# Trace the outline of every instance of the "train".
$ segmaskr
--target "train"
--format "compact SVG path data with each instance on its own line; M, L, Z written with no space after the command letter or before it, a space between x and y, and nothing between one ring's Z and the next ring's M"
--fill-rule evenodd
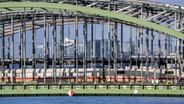
M106 68L104 70L104 74L103 73L102 68L98 68L94 69L90 68L87 68L86 75L86 77L84 77L84 69L82 68L78 68L78 77L76 80L76 69L74 68L58 68L54 70L50 68L46 70L46 74L44 74L45 70L46 69L26 69L25 76L22 76L24 72L22 72L22 69L10 70L12 69L4 69L6 70L0 72L0 81L6 83L12 83L12 82L16 83L20 83L24 80L27 83L43 83L44 81L44 75L46 75L45 79L47 83L48 82L54 82L52 81L59 82L76 82L77 79L79 83L84 81L89 82L93 82L95 81L100 82L103 80L110 82L115 82L113 81L122 82L137 82L146 81L152 83L156 80L156 83L165 83L166 81L171 83L174 82L184 82L184 73L178 69L154 69L150 67L149 67L147 72L146 66L141 69L135 68L130 69L129 67L125 67L124 69L120 68L118 68L116 72L114 69L110 69L110 70ZM105 78L101 76L105 75Z

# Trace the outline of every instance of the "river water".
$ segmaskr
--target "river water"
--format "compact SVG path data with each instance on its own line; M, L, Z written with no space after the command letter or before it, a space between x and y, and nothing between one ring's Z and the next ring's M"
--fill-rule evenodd
M119 97L107 96L103 97L95 96L91 97L85 96L74 97L64 96L50 96L46 97L42 96L44 97L1 97L0 100L0 104L184 104L184 100L183 98L165 97Z

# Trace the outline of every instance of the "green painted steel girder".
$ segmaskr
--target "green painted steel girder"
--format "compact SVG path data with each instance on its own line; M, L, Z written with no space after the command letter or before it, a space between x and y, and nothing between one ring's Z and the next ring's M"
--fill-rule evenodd
M53 3L35 2L1 2L0 5L0 12L11 11L28 10L42 10L43 12L43 8L49 10L56 11L60 10L64 11L73 12L82 13L92 15L101 16L105 17L119 20L130 23L146 28L159 32L163 34L173 36L180 39L184 40L184 34L175 30L169 28L156 24L153 23L148 21L137 18L122 14L117 13L99 9L87 7L81 6L71 5L65 4Z

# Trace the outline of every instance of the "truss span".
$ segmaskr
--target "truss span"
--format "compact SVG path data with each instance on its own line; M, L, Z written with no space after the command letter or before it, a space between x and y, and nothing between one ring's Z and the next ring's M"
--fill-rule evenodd
M93 8L80 6L64 4L49 3L37 2L2 2L4 3L0 3L0 7L1 15L2 17L4 13L5 14L9 12L16 11L25 11L29 10L42 11L55 11L59 13L58 11L70 12L75 13L79 13L91 15L95 16L99 16L107 18L119 20L125 22L139 26L145 28L153 30L164 34L167 35L173 36L180 39L184 40L184 34L182 33L168 28L151 22L137 18L133 17L123 14L121 14L104 10Z

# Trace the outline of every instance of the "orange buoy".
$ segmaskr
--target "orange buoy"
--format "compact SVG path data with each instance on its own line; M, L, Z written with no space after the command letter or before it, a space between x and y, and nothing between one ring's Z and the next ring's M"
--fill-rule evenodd
M74 91L70 90L68 93L68 94L70 97L74 95Z

